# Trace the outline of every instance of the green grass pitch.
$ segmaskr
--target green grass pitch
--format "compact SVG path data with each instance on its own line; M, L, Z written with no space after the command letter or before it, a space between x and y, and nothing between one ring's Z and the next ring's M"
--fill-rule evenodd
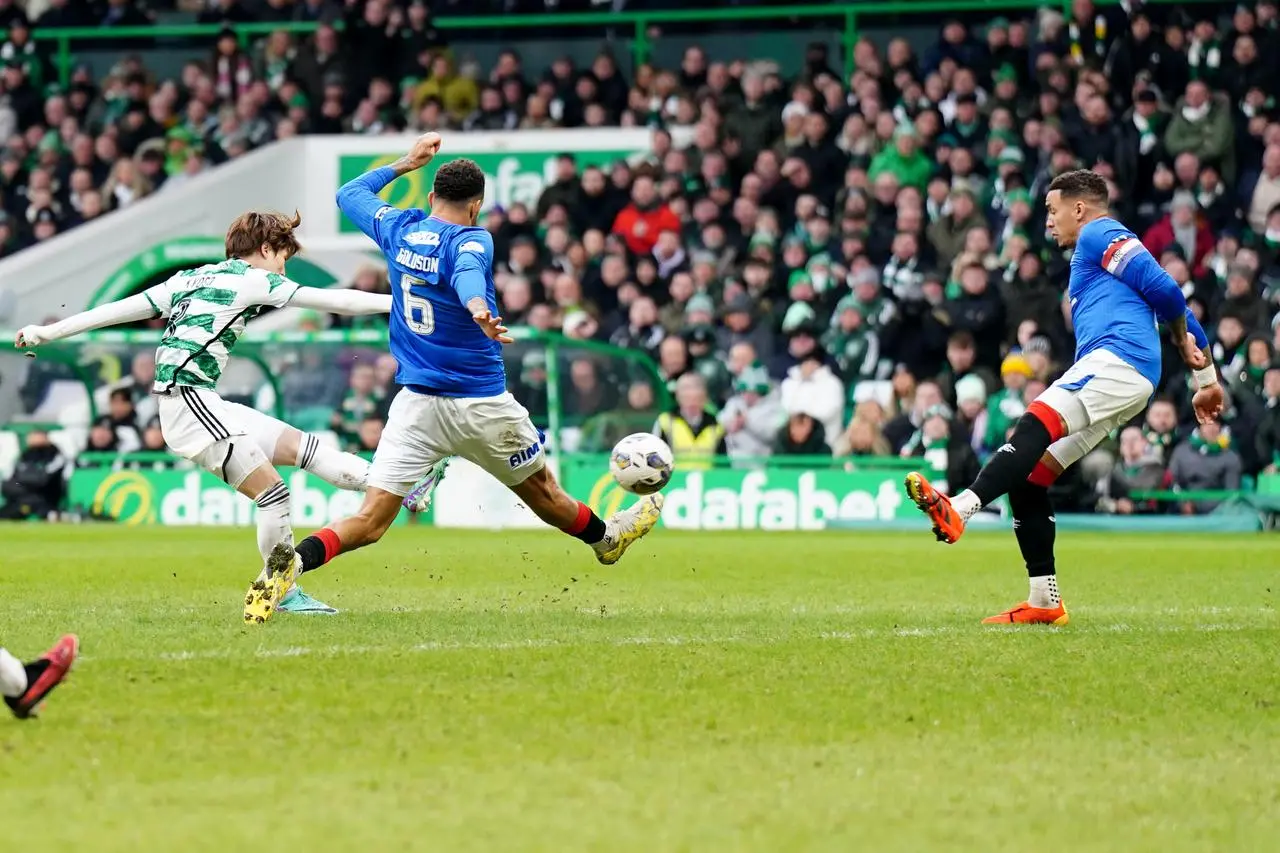
M309 577L308 591L344 609L338 618L280 616L254 629L238 622L243 588L257 570L252 531L0 526L0 641L22 656L43 649L64 629L81 633L83 662L33 724L0 719L0 827L22 851L255 850L591 851L1026 850L1186 851L1274 849L1280 830L1280 540L1274 538L1061 534L1060 579L1074 623L1063 629L989 628L977 621L1025 596L1025 579L1011 534L972 535L953 548L934 543L928 533L689 534L659 530L613 568L599 567L581 545L556 534L406 529Z

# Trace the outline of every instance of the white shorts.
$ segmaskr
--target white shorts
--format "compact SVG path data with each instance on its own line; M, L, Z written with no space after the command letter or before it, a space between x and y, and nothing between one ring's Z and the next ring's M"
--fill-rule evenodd
M158 397L161 428L166 442L174 453L192 460L216 441L237 436L245 436L258 445L268 459L273 459L278 441L290 426L284 422L251 408L223 400L216 392L177 386L170 395Z
M544 436L533 424L526 409L509 393L483 398L457 398L423 395L403 388L394 399L370 472L368 486L401 496L405 496L436 462L448 456L458 456L476 464L508 487L518 485L545 467Z
M1080 459L1107 437L1110 432L1126 423L1144 410L1155 390L1150 381L1127 362L1107 350L1095 350L1078 361L1059 379L1036 399L1057 412L1067 424L1067 434L1049 447L1048 451L1064 469Z
M176 454L190 460L196 460L199 455L215 442L246 434L246 428L227 403L214 391L175 386L170 394L158 396L158 411L162 433L168 446Z

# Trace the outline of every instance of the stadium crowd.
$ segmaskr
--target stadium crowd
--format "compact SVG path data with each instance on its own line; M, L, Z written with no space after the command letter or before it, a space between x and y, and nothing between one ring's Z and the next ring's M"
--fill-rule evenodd
M923 456L962 488L1032 400L1071 361L1073 344L1064 294L1068 257L1044 235L1044 190L1055 174L1089 166L1108 178L1115 210L1177 281L1210 335L1229 395L1221 425L1194 426L1188 377L1172 349L1149 412L1057 486L1058 507L1130 513L1169 509L1129 495L1155 488L1228 490L1280 463L1280 108L1279 11L1276 0L1227 7L1223 19L1191 17L1177 6L1095 6L1088 0L978 27L947 20L932 45L918 53L906 39L859 40L845 74L822 44L810 45L800 74L788 79L768 60L713 61L697 46L686 50L678 68L639 67L629 80L608 51L583 68L566 59L528 69L511 48L488 70L452 51L431 16L461 4L269 0L258 8L226 0L202 12L202 21L345 19L343 31L325 25L304 39L275 31L246 52L229 32L206 61L187 63L179 80L154 80L140 57L126 58L101 82L79 66L65 91L52 87L53 73L14 0L0 0L0 27L10 34L0 50L0 256L122 207L265 143L301 133L501 130L614 125L655 127L653 150L642 163L583 166L568 152L536 205L492 209L482 223L495 234L497 284L506 321L649 353L677 403L655 423L685 463L715 452L752 459L774 454ZM333 428L351 448L375 440L394 364L352 368L346 383L328 383ZM652 410L653 391L580 358L567 375L566 412L583 417L605 409ZM512 389L527 402L536 399L547 372L532 350L511 370ZM119 424L114 408L99 437L129 425L145 445L150 424ZM131 4L112 0L102 24L139 14ZM74 3L52 0L34 27L47 26ZM1175 511L1206 512L1212 501L1183 501ZM372 269L355 286L386 287ZM673 141L674 127L692 128L687 146Z

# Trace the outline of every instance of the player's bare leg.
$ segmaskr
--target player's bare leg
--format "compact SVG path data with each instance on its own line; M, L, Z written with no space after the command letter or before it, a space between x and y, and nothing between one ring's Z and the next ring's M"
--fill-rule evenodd
M586 543L592 547L599 562L606 565L616 563L630 546L653 529L660 517L663 501L661 494L648 495L628 509L617 512L606 521L599 518L589 507L568 495L561 487L549 469L544 467L510 489L543 521Z
M567 495L547 469L543 468L512 489L541 519L592 546L598 560L606 565L616 563L627 549L655 526L660 516L662 504L661 494L648 496L629 509L616 513L605 522L586 506ZM314 570L339 555L377 542L392 524L401 508L403 497L376 487L369 487L364 503L357 514L334 523L299 542L296 548L301 572Z
M73 634L66 634L53 647L38 659L25 664L16 659L4 648L0 646L0 694L11 711L21 720L34 715L49 693L63 681L74 663L78 653L78 638Z
M393 523L402 506L403 496L375 487L369 487L360 510L353 516L337 521L302 540L296 547L299 572L313 571L341 554L376 543Z

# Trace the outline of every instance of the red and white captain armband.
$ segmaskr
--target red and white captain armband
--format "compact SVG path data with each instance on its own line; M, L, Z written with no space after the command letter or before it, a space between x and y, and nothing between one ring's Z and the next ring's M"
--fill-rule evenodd
M1218 384L1218 377L1215 365L1211 364L1204 368L1192 370L1197 388L1204 388Z

